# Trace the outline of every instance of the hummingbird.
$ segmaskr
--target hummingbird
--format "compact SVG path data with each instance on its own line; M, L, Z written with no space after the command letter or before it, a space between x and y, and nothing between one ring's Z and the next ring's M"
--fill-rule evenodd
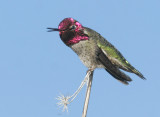
M129 84L130 80L131 82L133 80L121 70L123 70L128 72L133 73L140 77L140 78L145 79L145 77L127 61L123 56L114 46L98 33L95 31L89 28L82 26L83 25L76 20L72 18L66 18L62 20L59 25L58 28L46 28L49 29L48 32L57 31L58 31L61 39L64 43L66 45L72 49L79 57L82 62L88 69L88 70L93 71L97 68L103 68L111 75L116 79L121 82L125 84Z

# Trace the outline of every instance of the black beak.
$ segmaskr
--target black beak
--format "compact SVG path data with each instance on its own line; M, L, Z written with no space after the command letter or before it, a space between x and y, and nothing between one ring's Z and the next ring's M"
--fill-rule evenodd
M61 31L57 28L46 28L49 29L47 32L57 31Z

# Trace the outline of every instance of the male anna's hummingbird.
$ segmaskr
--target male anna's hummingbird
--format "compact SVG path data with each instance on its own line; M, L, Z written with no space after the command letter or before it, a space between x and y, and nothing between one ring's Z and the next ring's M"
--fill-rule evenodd
M72 18L66 18L62 21L61 21L58 27L59 28L47 28L50 29L49 32L54 31L59 31L59 34L62 41L69 47L78 55L80 59L87 68L92 71L96 68L103 68L108 72L115 78L125 84L128 84L129 81L133 81L132 80L130 77L120 70L120 69L124 70L128 72L134 73L140 77L140 78L145 79L143 75L131 65L115 47L98 33L95 31L89 28L83 26L77 21Z

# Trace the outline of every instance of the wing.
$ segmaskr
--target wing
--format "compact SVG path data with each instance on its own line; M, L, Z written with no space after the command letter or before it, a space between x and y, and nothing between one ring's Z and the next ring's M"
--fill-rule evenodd
M106 40L100 35L99 34L99 39L97 41L98 46L109 60L111 61L111 63L117 67L117 69L119 68L129 72L134 73L140 77L140 78L145 79L143 75L130 64L117 49L110 43Z
M100 48L97 55L98 56L98 60L104 65L106 69L105 70L110 73L113 77L125 84L128 84L128 81L132 81L132 79L127 75L121 71L120 72L119 68L112 64L110 60L108 58L103 52Z

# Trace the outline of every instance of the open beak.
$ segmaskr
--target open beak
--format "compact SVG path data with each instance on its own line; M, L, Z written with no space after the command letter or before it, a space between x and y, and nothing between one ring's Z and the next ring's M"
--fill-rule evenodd
M61 31L57 28L46 28L49 29L48 32L57 31Z

